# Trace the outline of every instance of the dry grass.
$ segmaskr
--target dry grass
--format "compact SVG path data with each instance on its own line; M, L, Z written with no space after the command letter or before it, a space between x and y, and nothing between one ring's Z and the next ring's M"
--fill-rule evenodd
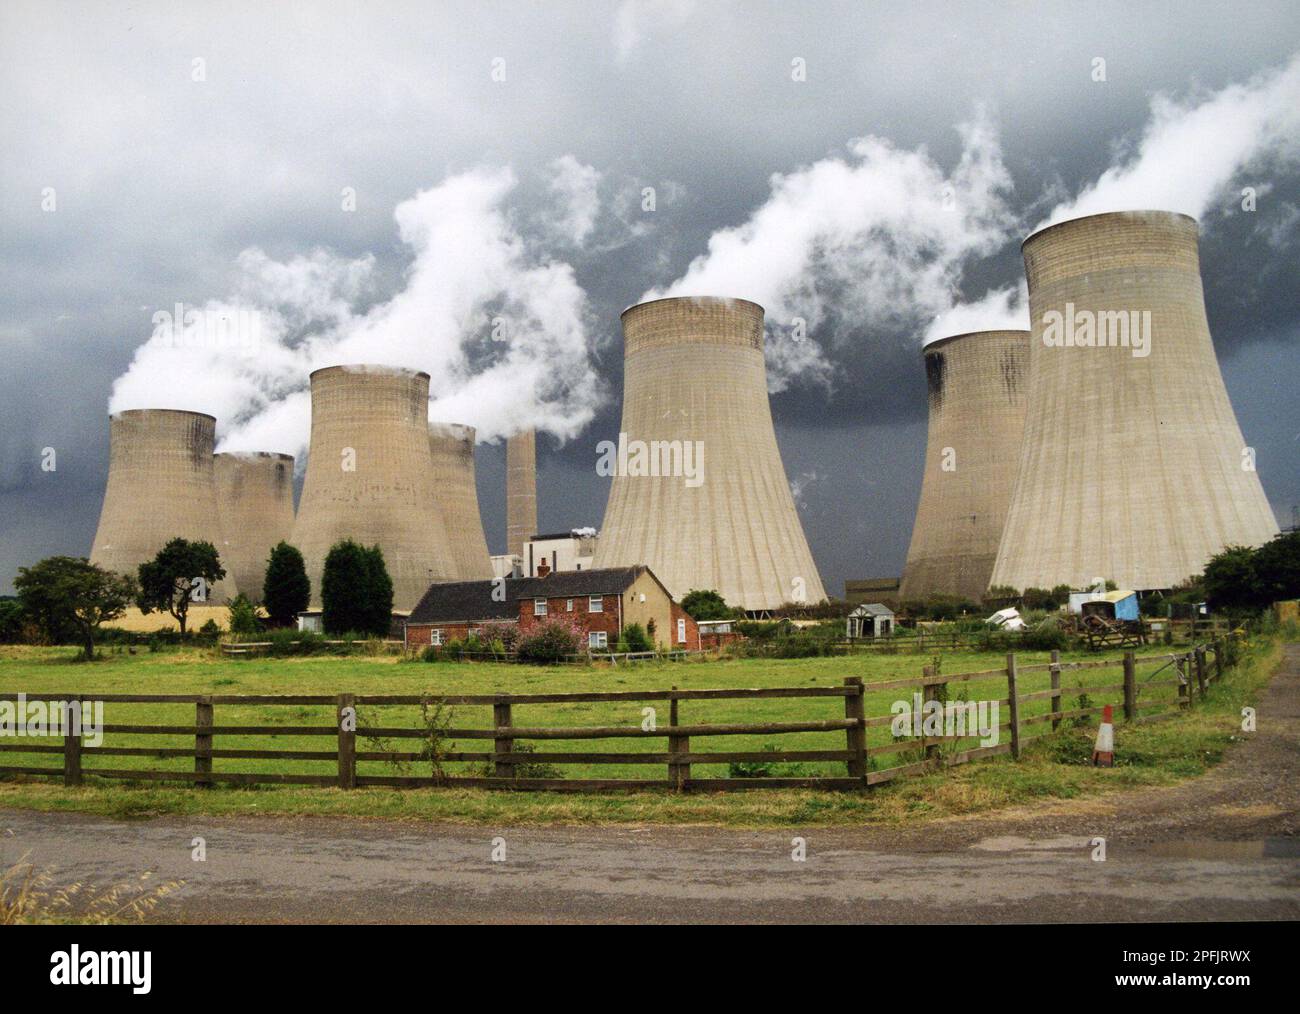
M38 870L25 855L16 864L0 872L0 925L63 923L109 924L143 921L164 898L178 890L183 883L176 881L149 886L150 873L142 874L135 884L118 884L103 890L80 881L57 887L52 871L45 869Z

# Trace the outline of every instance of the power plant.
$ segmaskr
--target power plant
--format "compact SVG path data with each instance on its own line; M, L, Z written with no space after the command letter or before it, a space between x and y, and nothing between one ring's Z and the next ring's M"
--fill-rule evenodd
M274 545L290 539L295 519L293 491L294 459L291 455L269 452L227 452L214 455L215 480L222 527L228 551L222 555L225 566L244 595L254 604L261 603L267 560Z
M471 426L430 422L429 427L429 443L433 466L434 490L448 538L457 581L465 581L491 578L493 573L480 513L475 474L475 429Z
M1160 211L1103 213L1052 225L1031 235L1023 244L1032 328L1024 437L1015 486L990 583L1018 588L1086 585L1099 576L1136 590L1169 588L1200 572L1210 557L1230 544L1258 546L1279 532L1226 393L1208 328L1199 269L1197 221L1187 216Z
M944 595L979 602L989 585L1019 463L1023 431L1030 332L1000 329L952 336L928 343L923 352L928 394L928 434L922 488L899 595L904 600Z
M677 599L693 589L716 589L730 605L758 612L792 601L819 602L826 596L798 517L776 441L767 393L762 306L745 300L718 298L664 298L633 306L622 314L625 346L624 395L621 431L617 445L608 445L606 458L612 485L593 565L599 568L647 564Z
M507 543L506 552L522 558L525 543L538 533L536 481L536 460L535 431L529 429L508 438L506 463L507 473Z
M210 415L178 410L146 409L119 412L110 416L110 455L108 479L98 527L91 550L90 561L112 571L135 576L140 564L150 561L167 542L177 537L214 544L227 572L226 578L206 591L206 602L219 605L237 593L238 580L230 564L218 507L213 458L216 420Z
M434 581L449 580L457 573L437 497L427 417L429 374L408 369L371 365L351 365L320 368L310 375L312 414L309 458L291 542L302 552L311 584L313 604L319 604L324 561L331 547L343 538L381 547L394 589L394 609L410 610Z

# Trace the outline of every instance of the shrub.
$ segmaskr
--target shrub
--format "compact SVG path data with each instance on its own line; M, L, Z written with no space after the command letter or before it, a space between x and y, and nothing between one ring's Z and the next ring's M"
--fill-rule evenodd
M392 625L392 582L388 575L381 549L377 546L366 548L349 539L334 544L326 558L321 585L322 621L326 633L334 634L345 631L355 631L382 637L387 636Z
M734 613L719 593L713 590L690 590L681 600L682 609L695 620L727 619Z
M551 617L535 625L520 636L517 646L517 653L520 661L544 664L550 664L566 660L579 652L584 640L584 629L574 621L563 617Z
M642 652L654 650L654 646L640 624L634 623L624 627L619 642L619 651L626 652Z
M261 633L261 624L255 608L245 595L241 593L227 603L229 631L235 637L257 635Z

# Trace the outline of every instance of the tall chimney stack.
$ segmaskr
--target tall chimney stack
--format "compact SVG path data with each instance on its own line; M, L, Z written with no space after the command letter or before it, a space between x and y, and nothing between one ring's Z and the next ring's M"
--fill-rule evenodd
M507 552L522 557L525 543L537 533L536 458L535 443L535 431L529 430L510 437L507 443Z

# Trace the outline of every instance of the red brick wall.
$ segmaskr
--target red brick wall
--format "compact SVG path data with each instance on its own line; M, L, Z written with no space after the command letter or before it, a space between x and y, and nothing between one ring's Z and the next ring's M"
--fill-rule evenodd
M672 602L673 628L671 635L671 649L699 650L702 646L698 625L678 603ZM678 640L678 620L683 618L686 622L686 640L684 644Z
M599 612L591 612L589 608L589 596L572 597L573 610L566 609L569 599L565 596L547 598L548 613L545 617L534 616L534 598L519 599L519 623L521 631L525 633L539 622L552 618L575 619L585 632L606 631L609 650L613 650L619 634L620 595L606 595L601 597L603 609Z
M448 623L420 624L406 624L406 647L423 647L432 644L432 630L437 629L442 630L442 643L446 644L451 639L463 639L467 637L471 627L477 629L481 627L481 623L450 622Z

